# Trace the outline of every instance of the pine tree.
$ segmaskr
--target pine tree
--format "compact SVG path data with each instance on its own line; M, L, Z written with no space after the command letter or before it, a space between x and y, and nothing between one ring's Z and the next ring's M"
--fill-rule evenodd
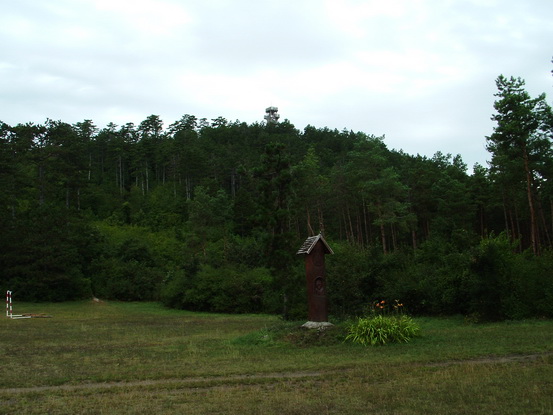
M492 170L504 176L511 176L512 178L507 185L511 187L506 193L512 192L518 187L516 181L524 182L530 223L529 228L530 244L534 253L539 254L540 243L535 192L536 188L536 165L550 154L551 148L546 132L551 109L545 101L545 93L533 99L524 88L525 84L524 80L512 77L508 79L502 75L495 81L499 92L495 95L499 99L493 104L497 112L491 117L497 124L492 135L487 138L487 148L492 154Z

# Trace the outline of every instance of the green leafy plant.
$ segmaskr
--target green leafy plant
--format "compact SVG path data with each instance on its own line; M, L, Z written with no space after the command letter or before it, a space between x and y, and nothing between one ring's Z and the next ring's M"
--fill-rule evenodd
M346 340L361 344L367 346L383 345L389 343L407 343L414 337L418 336L420 332L420 327L414 322L412 318L406 315L384 315L380 314L375 316L364 318L360 318L348 327L348 332Z

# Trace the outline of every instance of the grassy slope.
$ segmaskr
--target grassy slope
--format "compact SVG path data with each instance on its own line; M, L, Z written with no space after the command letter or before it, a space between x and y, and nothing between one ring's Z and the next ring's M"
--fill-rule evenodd
M350 413L409 414L468 413L526 414L553 413L553 321L531 321L466 326L461 318L418 318L424 335L409 344L370 348L336 342L321 346L303 347L272 339L271 327L282 324L276 317L257 315L234 316L192 313L165 309L154 303L103 303L79 302L56 304L16 304L15 313L33 312L51 314L52 319L0 320L2 372L0 379L0 413L236 413L291 414ZM496 359L519 354L540 356L532 359ZM111 382L126 382L110 387L98 387ZM58 385L63 387L39 389Z

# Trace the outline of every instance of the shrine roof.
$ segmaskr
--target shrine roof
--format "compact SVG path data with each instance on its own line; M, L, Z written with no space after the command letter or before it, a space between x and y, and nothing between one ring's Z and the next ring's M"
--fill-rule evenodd
M330 247L325 240L322 234L319 235L308 237L297 252L296 255L303 254L310 254L315 245L320 241L322 242L324 246L327 253L332 254L334 253Z

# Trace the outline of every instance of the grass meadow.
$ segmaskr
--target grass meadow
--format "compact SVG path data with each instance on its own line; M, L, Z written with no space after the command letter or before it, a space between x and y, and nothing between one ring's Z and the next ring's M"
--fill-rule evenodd
M343 342L342 324L322 334L298 330L299 323L284 323L276 316L206 314L166 309L155 303L88 302L55 303L14 303L14 313L45 313L53 317L16 320L0 319L0 414L331 414L553 414L553 320L536 320L483 324L467 324L462 317L416 318L423 334L409 343L370 347Z

